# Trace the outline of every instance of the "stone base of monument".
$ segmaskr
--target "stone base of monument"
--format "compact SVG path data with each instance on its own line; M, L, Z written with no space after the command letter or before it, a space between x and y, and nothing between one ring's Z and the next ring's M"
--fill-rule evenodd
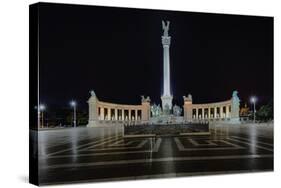
M161 115L163 116L153 117L151 117L149 123L152 124L178 124L183 122L184 121L183 116L166 115L165 115Z
M143 125L143 124L131 126L124 126L124 137L131 137L135 136L135 137L154 136L170 136L191 135L206 135L210 134L209 125L209 123L189 123L187 124L155 124Z

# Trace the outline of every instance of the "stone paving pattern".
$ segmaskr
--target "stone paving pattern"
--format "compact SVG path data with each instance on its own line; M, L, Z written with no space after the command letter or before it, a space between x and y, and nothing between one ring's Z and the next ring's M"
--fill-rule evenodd
M213 126L210 136L167 136L147 138L122 138L122 131L120 127L110 128L76 128L56 130L47 130L39 131L39 149L38 153L39 159L39 177L41 185L63 183L97 181L106 181L140 179L201 175L217 174L251 172L268 171L273 171L273 126L260 129L258 126L251 125L247 126Z

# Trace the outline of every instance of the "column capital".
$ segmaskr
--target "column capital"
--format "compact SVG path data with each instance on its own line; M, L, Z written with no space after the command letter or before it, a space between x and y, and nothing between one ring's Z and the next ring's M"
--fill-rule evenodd
M169 36L162 36L162 43L163 47L169 47L169 46L171 42L171 37Z

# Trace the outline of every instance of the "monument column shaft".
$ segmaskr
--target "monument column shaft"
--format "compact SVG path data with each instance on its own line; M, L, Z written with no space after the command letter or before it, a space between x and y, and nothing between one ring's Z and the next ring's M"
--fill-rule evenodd
M171 41L171 38L168 33L169 27L169 21L167 21L167 25L163 20L162 23L162 27L164 31L162 38L163 52L163 95L161 96L163 112L164 114L169 115L172 108L172 103L173 97L171 96L170 79L170 62L169 49Z
M164 77L164 91L163 95L165 96L169 96L171 95L170 88L170 68L169 51L169 45L163 45L164 59L163 65L164 71L163 69Z

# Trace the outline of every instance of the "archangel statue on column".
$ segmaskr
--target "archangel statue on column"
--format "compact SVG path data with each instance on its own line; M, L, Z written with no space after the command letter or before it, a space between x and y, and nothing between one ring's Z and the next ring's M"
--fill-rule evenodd
M165 21L162 20L162 29L164 30L164 34L162 35L167 36L168 36L169 25L170 23L171 22L167 21L167 25L166 26Z

